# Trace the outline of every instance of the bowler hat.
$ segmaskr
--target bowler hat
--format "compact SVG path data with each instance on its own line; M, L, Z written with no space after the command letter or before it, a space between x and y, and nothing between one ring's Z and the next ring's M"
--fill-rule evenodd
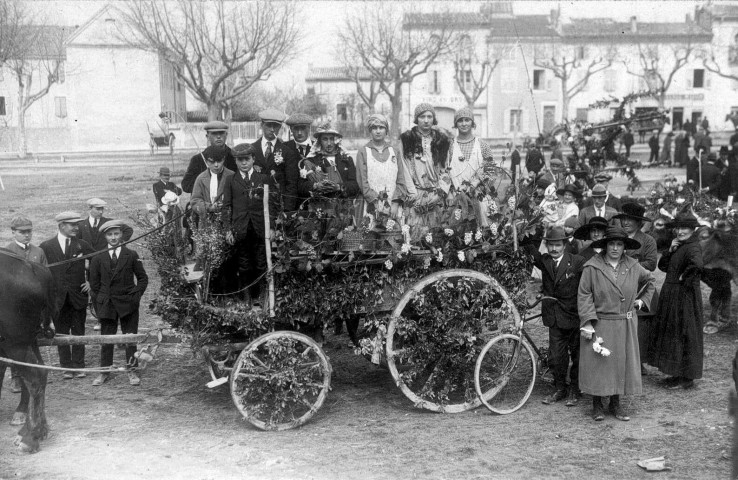
M599 184L595 184L591 191L591 196L594 197L606 197L608 193L606 188L603 185Z
M594 248L606 248L608 242L619 240L623 241L625 250L633 250L641 248L641 243L631 238L630 238L622 227L611 226L606 229L605 237L599 240L592 242L591 247Z
M159 172L160 175L170 175L170 169L167 167L160 167Z
M690 212L684 212L676 215L675 219L664 226L667 228L698 228L701 226L699 222L695 216Z
M251 156L255 155L255 151L253 145L248 143L243 143L237 145L233 147L232 152L233 157L236 158Z
M99 230L101 233L105 233L108 230L115 228L121 228L124 226L124 222L120 220L117 220L113 219L115 220L110 220L106 222L100 226Z
M602 217L596 216L591 218L587 224L583 225L576 230L573 234L573 238L580 240L590 240L590 233L592 229L606 230L609 226L608 221Z
M568 238L563 226L554 226L549 228L543 238L546 241L550 241L567 240Z
M267 123L283 123L287 117L283 112L274 108L267 108L267 109L260 111L258 115L261 121Z
M11 229L13 230L28 229L32 229L32 224L31 220L26 217L22 216L16 216L11 220L10 225Z
M557 195L563 195L567 192L571 192L574 196L578 198L582 196L581 193L577 187L576 187L572 184L567 184L562 188L557 190Z
M77 223L83 220L83 217L79 213L72 211L65 211L55 216L55 221L58 223Z
M612 217L615 219L630 218L646 222L649 222L651 219L644 217L645 211L645 207L637 203L633 202L630 202L622 204L621 209L621 213Z
M103 200L99 198L91 198L86 202L89 207L98 207L96 208L108 206L107 205L107 203Z
M225 122L217 120L212 121L208 122L204 125L204 130L207 132L228 132L228 126Z
M304 113L294 113L289 116L285 122L288 126L307 125L311 125L313 121L312 117Z

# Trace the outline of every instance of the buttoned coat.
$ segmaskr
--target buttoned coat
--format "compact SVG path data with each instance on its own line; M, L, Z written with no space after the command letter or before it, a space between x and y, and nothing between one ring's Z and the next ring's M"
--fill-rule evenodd
M657 253L658 253L655 239L649 235L638 229L632 238L639 242L641 246L640 249L626 250L627 255L635 259L647 270L651 272L655 270L657 265Z
M88 243L96 251L101 251L107 247L107 241L104 233L99 231L99 227L112 219L105 217L100 217L97 230L92 228L89 223L89 217L78 223L79 229L78 238ZM125 224L124 224L121 226L123 242L127 241L133 236L133 228Z
M210 191L211 171L207 169L199 175L195 181L190 202L191 207L198 215L200 219L206 218L207 211L207 207L211 205ZM225 187L229 178L233 176L234 172L224 167L222 175L218 183L217 197L222 201Z
M39 263L43 265L47 265L47 261L45 253L40 247L30 244L29 244L27 249L21 248L15 241L8 244L5 248L15 254L22 257L31 262Z
M86 273L85 260L76 260L62 265L49 267L56 285L57 307L60 311L68 297L70 303L74 309L78 310L86 308L88 301L88 294L82 291L82 285L86 280ZM86 241L76 238L70 238L70 244L68 256L64 254L56 236L44 242L40 246L44 253L49 264L60 262L70 259L75 259L94 252L93 248Z
M590 205L585 207L580 210L578 218L580 225L584 225L588 224L590 220L596 216L599 216L596 211L594 205ZM611 207L605 204L605 214L604 218L609 222L613 216L617 215L618 211Z
M194 185L198 176L205 171L208 170L202 152L201 152L191 157L187 170L182 180L182 190L187 193L194 193ZM231 149L226 145L226 153L224 165L226 169L236 172L237 168Z
M90 285L96 312L99 318L114 319L125 316L139 309L140 299L148 286L148 278L137 252L122 246L114 270L112 266L111 254L107 251L102 252L92 258L90 266Z
M541 254L535 251L533 264L541 270L542 280L542 291L544 295L556 298L559 301L543 300L541 309L543 324L548 327L555 327L565 329L579 328L579 319L577 309L577 290L584 262L582 257L565 252L562 256L558 269L554 271L555 262L549 253Z
M232 229L236 242L246 238L249 225L253 224L254 229L260 238L264 238L265 224L263 198L263 185L268 184L273 192L273 180L265 174L253 171L250 179L244 179L239 171L229 178L224 189L222 217L223 224ZM272 218L278 213L278 203L274 201L276 197L270 193L272 200L269 205Z

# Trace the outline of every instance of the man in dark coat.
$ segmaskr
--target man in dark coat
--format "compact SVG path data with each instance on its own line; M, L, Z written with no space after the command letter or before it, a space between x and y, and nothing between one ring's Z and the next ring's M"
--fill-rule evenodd
M660 146L659 143L659 130L654 129L651 137L649 138L648 143L650 151L649 163L657 163L659 160L659 150Z
M139 308L140 300L148 285L148 278L138 254L125 246L121 246L123 221L111 220L101 226L100 231L105 235L108 249L92 258L90 265L90 287L97 314L101 323L101 335L116 335L119 321L122 334L138 334ZM135 344L128 344L126 348L126 365L128 369L129 384L140 385L140 379L135 369L137 361L134 355L137 351ZM112 365L114 345L101 345L101 355L100 366L104 368ZM109 373L100 373L93 382L94 387L101 385L109 379Z
M265 223L263 199L265 184L274 189L273 178L255 170L255 148L253 144L238 144L233 150L238 168L237 172L227 180L224 190L221 219L227 230L226 239L228 243L235 246L238 267L239 291L249 286L243 293L246 301L249 305L252 298L258 298L260 289L259 277L266 272ZM276 212L277 202L270 200L270 213L273 219ZM271 200L276 197L270 194Z
M310 130L313 120L309 115L301 113L297 113L289 116L285 122L290 128L293 139L285 142L285 146L294 152L293 155L285 159L285 170L287 179L293 179L299 183L300 178L299 174L300 162L306 158L313 148L312 142L310 139ZM285 211L289 211L296 210L306 198L301 197L297 198L290 198L285 193L284 200L284 205ZM293 188L297 192L297 185ZM292 191L292 187L287 189Z
M687 182L692 182L692 188L696 190L699 185L699 179L700 165L706 161L707 154L704 148L700 147L701 148L695 148L696 154L693 158L688 161L686 168L686 176Z
M169 167L161 167L159 170L159 180L154 183L152 187L156 202L158 207L161 207L163 204L161 200L168 191L174 192L178 196L182 194L182 190L170 181L171 175Z
M87 201L89 209L89 214L87 218L79 222L79 229L78 238L85 241L92 246L95 251L99 251L105 249L107 245L105 237L99 230L100 227L111 219L104 217L104 210L108 203L98 198L92 198ZM123 228L123 242L127 241L132 237L133 229L126 224Z
M614 177L606 172L600 172L595 175L594 179L597 185L601 185L605 190L607 192L605 201L605 205L614 209L619 213L621 209L621 200L610 192L608 188L609 186L609 182ZM583 203L583 207L594 205L594 198L592 197L587 199Z
M517 175L518 177L521 161L521 157L519 149L519 145L515 144L510 156L511 160L512 181L514 184L517 180Z
M228 125L221 121L212 121L205 124L204 129L206 133L207 144L206 147L211 146L224 147L227 151L225 159L225 168L235 172L236 166L230 149L226 144L228 129ZM183 192L192 193L194 187L195 181L199 175L207 169L206 163L202 153L198 153L191 158L187 169L181 183Z
M56 333L80 336L85 334L85 321L90 285L86 278L85 260L74 260L93 252L93 247L83 240L78 239L79 224L82 220L80 213L66 211L61 213L55 217L58 227L58 234L44 242L40 246L50 264L72 260L67 264L49 267L56 285L56 300L59 313L54 322ZM85 345L75 345L71 346L57 346L61 368L85 368ZM84 372L73 373L68 371L63 374L63 379L82 378L86 376Z
M630 129L626 129L626 131L622 134L621 141L625 147L626 151L626 158L630 158L630 154L631 148L635 142L633 135Z
M542 292L544 296L555 298L557 300L543 300L541 309L543 322L549 329L549 362L553 369L555 388L555 392L544 399L543 404L551 404L567 398L566 406L573 406L577 404L579 396L578 380L579 350L579 317L577 311L577 297L579 281L581 277L584 261L582 257L565 252L565 245L568 241L564 227L551 227L544 238L549 253L541 254L535 249L531 250L534 255L534 265L542 271ZM567 393L566 377L570 359L572 364L570 375L571 382Z
M716 165L717 155L713 152L708 155L707 161L702 164L701 169L701 181L702 191L707 193L716 197L719 196L721 188L722 177L720 169Z
M529 150L526 156L526 168L528 172L535 172L536 176L545 166L545 161L542 154L536 145L532 145Z

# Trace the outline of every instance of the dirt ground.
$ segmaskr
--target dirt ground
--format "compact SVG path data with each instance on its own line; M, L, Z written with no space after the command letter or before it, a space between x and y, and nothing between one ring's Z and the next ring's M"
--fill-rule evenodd
M17 455L12 443L17 427L8 426L19 397L5 389L0 400L0 479L123 479L144 478L225 479L358 479L635 478L728 478L732 424L727 412L727 396L731 387L730 362L736 349L736 326L705 339L705 376L692 391L667 391L658 386L660 374L644 377L644 395L626 399L633 420L624 424L609 416L597 424L590 419L590 402L586 397L577 407L545 406L540 403L551 387L539 379L528 403L514 415L496 416L483 409L456 415L435 414L415 409L394 384L389 372L351 353L345 336L331 339L326 350L334 367L333 387L322 409L308 424L296 430L273 433L258 431L242 420L232 402L226 385L210 390L205 385L210 379L203 360L194 357L186 346L160 347L156 362L144 370L141 387L130 387L122 374L100 387L92 387L92 377L65 381L55 372L47 389L47 414L52 432L36 455ZM9 219L20 212L34 219L36 244L54 235L53 214L68 209L84 210L84 200L97 195L108 200L110 215L122 217L152 201L151 182L160 164L170 164L169 157L161 156L147 164L139 161L132 165L105 159L105 164L50 169L43 165L0 167L6 190L0 194L0 245L10 241ZM671 472L647 473L635 465L638 460L664 455ZM647 193L648 183L667 172L661 168L639 172ZM99 358L99 347L87 347L87 366L95 366ZM179 181L187 161L183 156L175 159L174 178ZM159 319L144 313L141 329L160 326ZM43 348L44 359L51 364L58 361L55 349ZM626 180L618 178L613 182L616 193L621 193ZM123 350L116 350L115 362L123 363ZM155 280L142 304L156 291ZM93 334L94 320L88 319L88 334ZM738 299L734 298L733 312L738 312ZM705 289L706 316L710 313ZM135 247L146 258L144 247Z

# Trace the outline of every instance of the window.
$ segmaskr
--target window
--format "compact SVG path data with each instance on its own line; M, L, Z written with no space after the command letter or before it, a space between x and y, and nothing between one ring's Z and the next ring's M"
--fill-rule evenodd
M580 46L576 48L576 58L579 60L585 59L587 54L586 47L584 46Z
M545 81L545 71L541 69L536 69L533 73L533 90L545 90L546 86Z
M66 77L65 70L65 64L64 62L60 62L58 68L58 83L62 85L65 81L65 75Z
M693 88L704 88L705 86L705 81L704 69L694 69L693 72Z
M429 72L427 77L428 79L428 92L434 94L440 94L439 72L434 70Z
M604 88L605 92L612 92L616 91L617 87L617 75L615 70L610 69L605 71Z
M346 104L337 104L336 107L336 112L337 120L340 121L347 121L348 119L348 109Z
M518 109L511 109L509 117L509 132L519 132L521 129L522 110Z
M55 113L56 117L62 118L66 118L67 114L66 97L55 97Z
M6 114L6 105L5 98L4 96L0 96L0 116L5 116Z
M465 92L470 92L473 88L472 74L471 70L463 70L465 71L459 72L460 82Z
M579 121L587 121L588 119L588 109L586 108L577 108L576 111L576 120Z

